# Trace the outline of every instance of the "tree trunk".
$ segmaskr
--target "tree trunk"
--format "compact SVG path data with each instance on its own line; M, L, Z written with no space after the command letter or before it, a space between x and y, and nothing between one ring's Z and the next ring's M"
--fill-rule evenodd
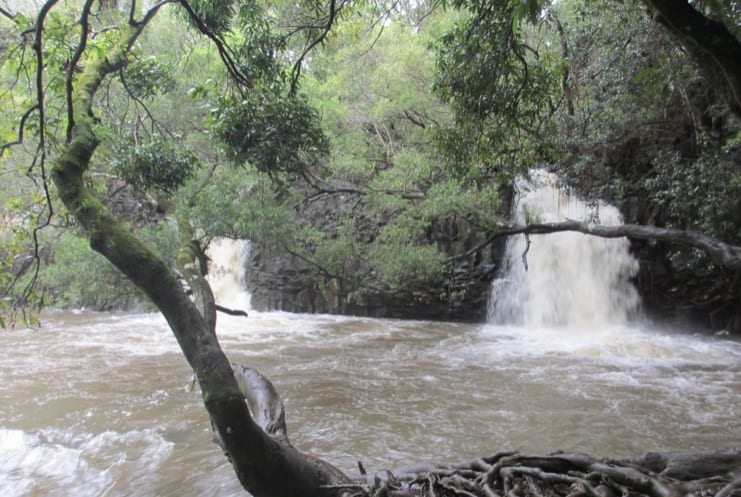
M340 492L323 487L335 483L337 474L324 470L311 458L305 457L290 445L281 443L254 422L250 414L229 362L220 348L214 329L213 300L204 317L183 289L175 273L155 254L104 208L88 186L85 177L91 159L98 145L93 128L93 102L95 94L105 78L125 65L128 51L146 24L121 26L121 40L104 57L85 61L84 70L69 95L73 110L67 143L52 167L52 176L61 199L69 211L74 214L88 235L92 248L103 255L145 293L165 317L198 380L206 408L244 488L256 497L334 496ZM196 275L197 262L181 259L181 266L191 271L190 277ZM198 300L209 307L209 294L200 292Z
M656 12L658 21L670 31L690 53L698 65L703 69L707 78L737 116L741 116L741 62L741 43L724 24L707 17L697 10L687 0L644 0L644 2Z

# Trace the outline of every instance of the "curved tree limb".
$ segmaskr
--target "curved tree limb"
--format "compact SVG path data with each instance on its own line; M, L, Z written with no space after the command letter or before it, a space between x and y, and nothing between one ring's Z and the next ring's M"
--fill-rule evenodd
M32 232L33 251L30 259L25 259L19 270L12 278L10 283L13 287L29 268L33 268L31 276L21 292L11 303L11 321L13 321L18 308L26 315L26 305L36 285L41 265L39 237L39 232L50 224L54 211L48 187L46 164L47 141L46 134L45 99L44 79L42 72L44 68L43 35L43 27L46 19L58 0L49 0L41 6L34 28L25 33L34 33L34 42L32 48L36 56L36 75L34 85L36 103L24 113L21 118L17 141L9 143L0 147L0 157L7 147L22 143L26 120L35 112L38 118L38 142L36 146L36 153L27 171L27 176L32 178L31 171L38 165L40 169L45 204L43 209L36 214L37 219Z
M318 475L322 475L324 481L317 490L323 495L343 495L346 485L351 484L352 480L336 467L319 458L298 451L289 441L285 419L285 409L279 394L271 382L257 370L239 365L233 364L234 376L246 402L253 419L268 436L279 444L285 457L298 459L306 462L309 468ZM229 459L230 455L218 431L215 430L215 442L222 447ZM304 495L314 495L311 488L304 488Z
M544 234L571 231L606 238L620 238L625 237L633 239L663 241L693 248L706 252L713 262L730 270L741 270L741 246L733 245L720 241L699 231L660 227L649 225L641 225L629 224L609 226L574 220L567 220L562 222L542 223L505 227L497 231L481 244L470 251L456 257L463 257L480 248L491 243L499 237L521 234Z
M231 460L236 474L243 486L256 497L335 496L337 492L323 489L335 482L334 476L318 468L311 458L304 457L297 451L278 442L255 423L250 414L229 362L220 347L210 319L206 320L181 286L176 275L166 263L138 239L116 218L109 213L93 193L86 179L91 160L99 144L91 116L96 93L107 77L126 64L128 51L147 24L121 25L119 41L104 56L87 58L72 90L74 119L67 143L63 145L52 166L52 176L61 200L80 223L88 237L92 248L104 256L146 294L162 313L176 338L184 355L193 369L200 385L205 406ZM182 259L181 265L194 264Z
M200 263L202 250L199 245L194 239L192 227L187 220L180 218L177 223L181 241L176 263L179 271L187 282L190 288L190 296L211 333L215 333L216 321L216 315L215 298L211 288L205 278L203 269Z
M94 0L86 0L82 10L82 14L79 21L81 30L79 43L70 60L67 67L65 79L66 106L67 108L67 141L70 140L75 118L73 96L73 81L76 69L81 58L86 48L89 32L89 17L92 4Z
M177 0L179 4L183 7L200 32L206 36L213 42L217 49L221 59L228 71L230 76L241 86L249 89L253 88L254 83L249 75L242 70L232 50L221 36L204 23L199 17L187 0Z
M329 10L326 21L322 27L319 35L306 46L294 64L292 71L290 85L290 92L292 95L296 93L298 89L298 83L301 72L301 67L305 58L312 49L324 41L324 40L334 26L338 10L338 7L336 4L336 0L330 0L329 5ZM342 8L342 3L339 7Z
M37 103L30 107L21 115L20 119L17 130L18 128L17 138L14 140L0 145L0 159L6 150L18 145L24 144L24 137L26 125L26 122L33 113L40 110L41 104L37 102Z

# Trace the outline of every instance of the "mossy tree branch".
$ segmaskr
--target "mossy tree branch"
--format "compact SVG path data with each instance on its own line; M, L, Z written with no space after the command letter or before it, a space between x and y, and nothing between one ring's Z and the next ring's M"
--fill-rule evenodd
M240 482L252 495L277 497L335 495L339 493L322 487L332 482L331 477L294 449L288 448L272 438L252 420L228 360L221 349L214 331L215 318L207 312L205 318L188 296L170 267L105 208L86 183L86 173L99 143L95 133L94 104L96 93L107 77L122 68L128 62L128 52L161 4L157 4L143 20L136 23L122 23L119 27L119 40L102 56L81 50L79 57L84 71L67 86L70 121L66 142L53 164L51 174L61 200L83 227L93 248L104 256L145 293L163 314L173 332L201 387L204 403L229 455ZM185 233L185 250L181 253L180 266L188 266L192 248L187 246L192 238ZM86 2L83 17L88 15L93 2ZM55 2L46 4L50 9Z

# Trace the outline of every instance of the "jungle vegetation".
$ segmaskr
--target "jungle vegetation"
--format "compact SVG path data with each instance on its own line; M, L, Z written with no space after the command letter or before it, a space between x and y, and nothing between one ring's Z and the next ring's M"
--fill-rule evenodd
M232 29L224 40L247 73L242 83L228 74L212 41L185 27L183 15L164 7L134 44L127 62L99 95L101 144L91 168L97 195L116 205L129 224L172 262L178 235L175 216L189 217L203 247L215 236L243 238L300 256L330 278L340 278L351 285L380 284L392 290L429 284L446 269L446 256L429 236L430 226L445 219L462 219L484 233L496 234L508 227L506 190L514 177L539 166L553 169L583 197L604 199L635 213L634 223L698 231L732 245L740 243L738 90L725 67L709 67L697 44L675 36L657 7L639 2L566 2L546 6L535 3L517 7L506 2L404 2L340 5L325 35L312 38L302 13L282 4L261 11L259 21L239 12L242 33ZM147 300L101 257L90 251L74 219L47 199L49 182L39 181L39 143L34 138L32 30L34 2L24 10L5 9L2 30L5 129L3 155L4 253L3 301L8 309L26 300L49 305L103 309L147 306ZM66 12L54 7L46 33L45 64L57 63L56 71L43 74L47 148L65 132L64 96L75 23L71 4ZM677 271L716 272L726 286L737 278L704 251L668 243ZM331 222L317 223L304 214L330 196L345 196L362 205L364 216L339 214ZM703 4L706 21L725 28L737 45L739 12L732 3ZM95 18L101 23L127 6L114 2L111 8L96 7ZM234 90L247 82L250 92ZM318 45L304 54L305 43Z
M326 35L311 39L301 12L275 5L243 33L230 32L224 43L244 44L234 49L253 86L242 107L232 104L244 96L221 62L218 46L184 25L183 15L164 7L133 45L129 60L99 95L101 143L91 170L97 194L118 207L130 226L156 245L165 258L173 261L178 234L174 216L189 217L203 247L215 236L243 238L300 256L330 278L340 278L350 285L379 284L391 290L427 285L445 270L447 258L429 237L430 226L445 219L462 219L484 233L497 234L508 225L506 190L514 177L538 166L552 169L585 198L602 198L635 213L633 223L700 231L732 245L739 243L738 92L724 67L709 68L697 45L675 36L657 9L640 2L573 2L517 7L504 2L404 2L340 5ZM70 215L49 201L35 135L32 36L34 1L23 10L5 9L1 27L5 115L2 195L4 223L4 304L8 310L23 302L100 309L149 306L141 293L90 248ZM46 33L45 63L58 65L43 84L47 148L64 133L64 90L76 21L71 7L53 9ZM738 278L700 250L669 243L665 247L677 271L715 273L725 288ZM304 214L324 198L343 195L362 205L365 216L339 214L331 222L315 223ZM703 4L702 14L737 40L739 13L733 3ZM96 8L98 23L127 7L123 3L114 9ZM273 148L273 136L287 137L297 127L303 131ZM276 119L291 124L273 130ZM318 46L303 54L305 42ZM252 130L234 122L251 122Z

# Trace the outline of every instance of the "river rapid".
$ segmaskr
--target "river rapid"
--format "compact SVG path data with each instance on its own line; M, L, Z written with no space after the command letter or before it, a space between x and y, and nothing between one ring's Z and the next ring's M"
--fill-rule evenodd
M317 454L354 475L358 459L371 471L419 461L456 462L510 448L538 455L556 450L583 451L596 456L631 456L649 450L716 448L741 444L741 344L729 340L627 326L595 328L534 327L417 322L276 313L251 313L249 318L225 316L219 317L219 334L223 348L232 360L258 369L271 378L285 401L289 434L299 449ZM0 493L4 496L227 496L244 494L211 436L208 419L189 369L163 319L157 315L48 313L39 328L0 331Z
M370 472L423 461L457 462L512 449L539 456L557 450L586 452L598 457L631 457L647 451L709 449L741 445L741 343L721 337L695 336L692 331L652 326L640 318L640 301L631 281L638 267L625 240L601 240L577 234L509 239L503 273L493 282L490 323L481 325L251 312L249 318L219 315L217 330L223 349L232 361L257 369L270 378L284 399L289 436L298 449L320 456L353 476L360 460ZM191 372L164 320L158 314L108 314L59 312L43 315L41 328L0 331L0 497L112 497L125 496L220 497L245 495L220 449L212 441L209 421ZM621 223L617 210L605 205L587 206L560 189L549 175L540 173L541 184L522 184L517 219L535 213L546 221L580 217L603 223ZM242 309L249 305L244 270L250 243L222 241L211 246L211 283L221 304Z

